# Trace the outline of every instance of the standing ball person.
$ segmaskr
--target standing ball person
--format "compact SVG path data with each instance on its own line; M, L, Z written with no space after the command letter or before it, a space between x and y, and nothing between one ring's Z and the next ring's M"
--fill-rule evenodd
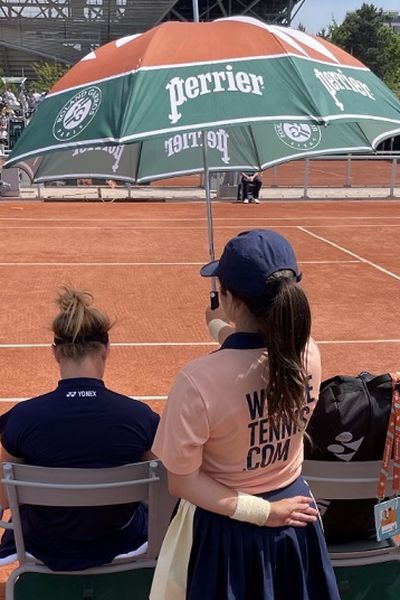
M276 232L262 229L243 232L228 242L220 259L204 266L200 275L218 278L221 309L206 312L211 335L222 344L219 350L187 364L177 376L170 393L152 449L168 469L170 493L182 499L168 531L159 557L152 588L151 600L340 600L317 511L308 486L301 476L305 428L317 400L321 376L320 353L311 336L311 315L308 300L299 283L301 279L294 252L288 241Z

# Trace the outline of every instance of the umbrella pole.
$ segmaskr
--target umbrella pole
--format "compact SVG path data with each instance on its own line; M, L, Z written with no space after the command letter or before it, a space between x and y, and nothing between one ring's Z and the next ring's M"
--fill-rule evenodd
M195 22L199 22L199 11L198 0L193 0L192 4L193 6L193 21Z
M207 140L207 135L205 131L202 131L202 148L203 158L204 176L206 199L207 220L208 232L209 254L210 261L215 260L215 254L213 230L211 199L210 179L208 159ZM211 308L214 309L218 308L219 302L217 287L216 278L212 276L211 281L211 289L210 294Z

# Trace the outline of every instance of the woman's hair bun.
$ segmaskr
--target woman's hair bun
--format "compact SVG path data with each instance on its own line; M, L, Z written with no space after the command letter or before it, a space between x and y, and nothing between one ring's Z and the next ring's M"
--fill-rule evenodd
M89 291L76 289L69 286L62 286L58 292L56 303L59 308L59 312L53 320L52 325L52 330L58 346L63 355L71 358L83 356L94 348L99 348L103 344L108 342L108 332L112 325L108 316L92 306L93 296Z
M91 305L93 301L93 297L91 293L87 291L74 289L67 286L62 286L59 291L56 303L59 307L60 311L68 313L73 312L79 305L83 308L87 308Z

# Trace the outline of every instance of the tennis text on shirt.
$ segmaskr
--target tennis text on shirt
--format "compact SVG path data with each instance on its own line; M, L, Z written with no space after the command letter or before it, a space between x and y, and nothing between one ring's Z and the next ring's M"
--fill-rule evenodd
M291 438L300 431L297 425L292 421L285 419L265 416L267 412L267 400L266 389L262 389L246 395L246 399L250 417L248 425L249 435L249 447L247 458L246 470L253 470L265 467L278 461L284 462L288 460L290 448ZM302 421L307 422L310 412L309 404L315 400L311 396L312 387L310 383L311 377L309 376L309 383L307 387L307 394L306 401L302 408Z

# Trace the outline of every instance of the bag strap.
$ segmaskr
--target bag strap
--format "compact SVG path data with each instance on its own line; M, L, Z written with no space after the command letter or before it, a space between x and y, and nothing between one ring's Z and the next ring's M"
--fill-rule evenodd
M371 391L377 387L384 384L390 383L392 382L392 378L391 374L387 373L387 374L380 375L375 377L368 382L366 382L366 384L367 388Z
M386 488L389 471L389 464L393 453L393 481L392 486L394 495L399 495L400 491L400 389L400 373L394 373L390 375L392 383L392 404L388 428L386 438L382 463L379 481L377 489L377 497L381 502L386 494Z

